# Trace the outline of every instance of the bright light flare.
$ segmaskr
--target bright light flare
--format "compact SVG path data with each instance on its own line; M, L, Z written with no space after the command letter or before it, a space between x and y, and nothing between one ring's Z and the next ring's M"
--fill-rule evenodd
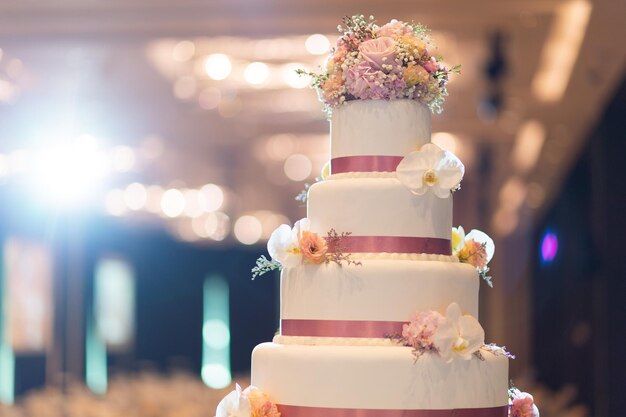
M101 180L109 173L109 167L107 155L99 149L95 140L88 136L82 136L68 144L41 150L35 154L31 178L32 185L38 195L54 205L73 206L87 201L99 187Z

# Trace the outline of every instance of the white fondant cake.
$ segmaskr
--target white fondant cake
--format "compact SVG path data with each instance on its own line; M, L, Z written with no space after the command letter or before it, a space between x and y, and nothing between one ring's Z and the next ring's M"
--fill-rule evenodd
M481 358L455 359L448 363L436 355L424 354L416 361L411 349L395 340L415 312L434 311L444 314L451 303L457 303L464 314L477 317L479 280L476 268L450 256L452 217L452 197L441 198L432 193L416 195L396 178L394 167L402 157L428 143L430 138L430 111L423 105L411 100L375 101L351 101L334 110L331 121L331 177L312 186L308 194L308 215L311 231L324 236L330 230L352 233L349 237L358 240L347 250L361 265L305 264L284 268L281 277L281 330L272 343L258 345L252 355L252 383L273 399L284 417L310 417L356 415L365 410L411 410L442 410L475 409L475 416L500 416L508 402L508 358L484 352ZM366 248L361 247L358 239L367 239ZM406 250L395 253L387 247Z

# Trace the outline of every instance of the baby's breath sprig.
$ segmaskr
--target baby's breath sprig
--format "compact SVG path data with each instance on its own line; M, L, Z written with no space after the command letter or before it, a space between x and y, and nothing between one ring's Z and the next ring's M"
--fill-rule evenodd
M275 260L270 260L265 257L265 255L261 255L256 262L256 266L251 269L252 275L252 281L257 277L272 271L277 270L282 270L281 264Z

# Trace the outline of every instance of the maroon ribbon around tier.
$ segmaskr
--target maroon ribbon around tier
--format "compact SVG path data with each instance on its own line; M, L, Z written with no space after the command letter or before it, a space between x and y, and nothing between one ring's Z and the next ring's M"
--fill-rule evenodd
M328 320L306 319L281 319L281 335L286 336L330 337L376 338L382 338L394 335L401 334L404 322L390 321L348 320Z
M341 251L347 253L417 253L428 254L451 255L451 241L448 239L424 237L388 236L357 236L349 235L341 238L339 243ZM336 250L335 242L331 240L328 249L330 253Z
M281 417L508 417L508 406L453 409L411 409L407 410L395 409L361 409L339 408L314 407L298 406L278 404L277 407L281 414Z
M365 155L357 155L355 156L351 156L339 157L331 159L331 173L336 174L350 172L394 172L403 158L402 156Z

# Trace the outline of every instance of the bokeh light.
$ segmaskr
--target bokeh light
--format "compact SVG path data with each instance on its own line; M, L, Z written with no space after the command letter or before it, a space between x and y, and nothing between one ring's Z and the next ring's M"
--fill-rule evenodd
M541 241L540 249L541 255L541 260L543 264L548 264L552 263L558 254L559 244L557 234L551 231L547 231L544 235Z
M250 215L243 215L234 223L234 233L237 240L246 245L251 245L257 242L261 239L263 231L261 223L257 217Z
M164 215L171 218L180 216L183 212L185 207L185 198L183 194L180 190L176 189L169 189L163 193L161 200L161 209Z
M139 183L134 182L128 185L124 192L124 201L126 205L129 209L137 211L142 209L145 205L147 200L147 192L145 186Z
M295 154L288 157L285 161L284 166L284 170L285 174L290 180L295 181L303 181L311 175L312 169L312 163L310 159L305 155L299 154Z
M321 34L313 34L306 39L305 43L305 47L307 51L311 54L316 55L322 55L328 52L330 48L330 42L326 36Z
M255 85L260 85L266 82L269 76L269 69L267 65L261 62L252 62L246 66L244 73L244 77L246 81L250 84Z
M232 65L229 57L224 54L218 53L209 55L204 61L203 66L205 73L211 78L215 80L223 80L227 78L230 74L232 70Z

